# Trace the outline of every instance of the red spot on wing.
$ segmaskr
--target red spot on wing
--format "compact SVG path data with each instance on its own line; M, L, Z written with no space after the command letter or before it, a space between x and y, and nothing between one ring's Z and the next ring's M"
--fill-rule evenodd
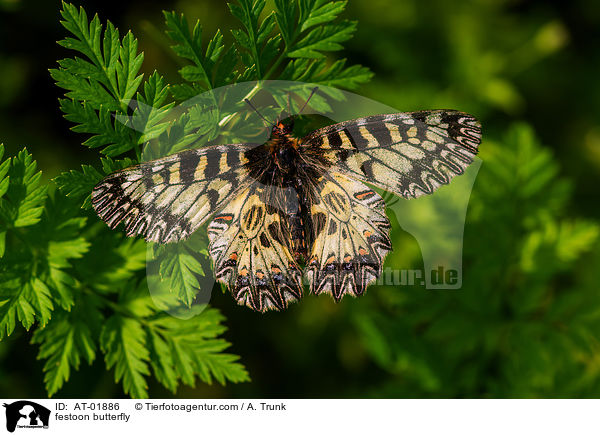
M361 200L367 197L372 196L374 192L370 191L366 192L365 192L357 194L354 196L358 199Z

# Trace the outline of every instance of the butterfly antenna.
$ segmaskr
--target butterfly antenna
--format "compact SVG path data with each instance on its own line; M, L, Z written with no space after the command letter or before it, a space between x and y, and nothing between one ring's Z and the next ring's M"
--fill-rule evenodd
M259 116L262 119L267 123L267 125L275 126L276 125L266 119L258 110L250 101L249 99L245 98L244 100Z
M291 116L292 114L292 109L291 96L291 92L288 92L287 101L288 104L287 109L288 116Z
M309 96L304 104L298 113L298 115L301 114L308 104L308 103L312 97L316 92L318 88L319 87L314 87L311 92Z

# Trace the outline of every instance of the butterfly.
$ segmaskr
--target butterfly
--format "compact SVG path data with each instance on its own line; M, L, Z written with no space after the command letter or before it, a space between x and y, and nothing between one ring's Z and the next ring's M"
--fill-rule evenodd
M293 120L279 121L272 126L270 137L264 144L217 145L181 152L126 168L111 174L96 185L92 193L92 204L98 215L112 228L123 222L127 236L141 235L148 241L167 243L184 240L212 217L208 227L209 251L217 280L225 284L237 302L257 311L282 310L303 296L303 278L313 294L329 293L338 302L345 295L360 296L381 273L384 259L392 247L389 235L390 225L382 198L364 182L406 198L414 198L431 193L465 171L477 153L481 138L481 126L474 116L454 110L434 110L371 116L338 123L317 130L300 139L292 135Z

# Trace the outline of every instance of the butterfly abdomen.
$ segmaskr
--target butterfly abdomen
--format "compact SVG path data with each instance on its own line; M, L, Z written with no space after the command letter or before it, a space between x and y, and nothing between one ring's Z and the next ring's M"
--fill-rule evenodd
M296 177L284 177L284 186L277 191L280 196L278 201L280 205L280 211L285 217L283 221L287 224L288 243L295 260L301 262L306 258L307 251L306 230L306 225L309 221L308 209L305 196L304 187L300 179Z

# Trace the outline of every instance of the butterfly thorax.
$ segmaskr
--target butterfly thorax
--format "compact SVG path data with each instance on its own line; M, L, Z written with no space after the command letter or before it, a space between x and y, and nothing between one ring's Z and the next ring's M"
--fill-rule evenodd
M298 149L298 139L287 133L274 129L271 138L267 144L271 157L281 176L285 178L289 179L295 176L297 167L300 163L300 157Z

